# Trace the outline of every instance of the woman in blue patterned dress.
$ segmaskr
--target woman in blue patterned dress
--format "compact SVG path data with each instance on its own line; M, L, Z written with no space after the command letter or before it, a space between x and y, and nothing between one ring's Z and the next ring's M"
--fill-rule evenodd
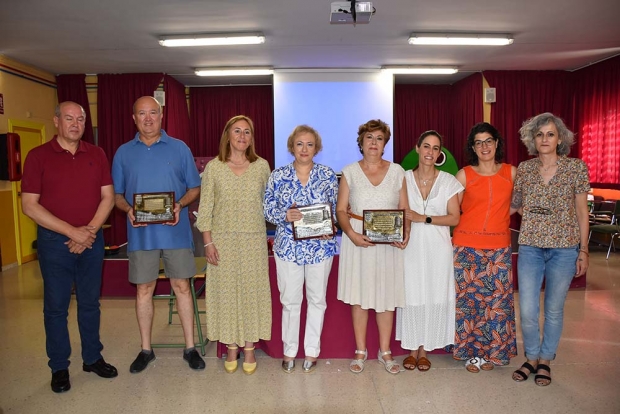
M297 126L288 139L287 149L296 158L292 163L274 170L270 176L265 194L264 213L267 220L277 226L274 250L280 299L283 307L282 320L282 336L284 347L284 356L281 369L290 374L295 368L295 360L299 345L300 314L303 295L302 290L305 281L306 286L307 310L304 346L305 359L303 365L303 372L311 372L316 366L316 362L320 352L320 340L326 306L326 293L328 278L337 248L337 243L333 236L300 240L294 240L291 223L302 218L302 213L295 207L324 203L331 203L331 216L335 217L338 184L336 175L332 169L326 166L314 163L313 158L322 148L320 136L314 129L306 125Z

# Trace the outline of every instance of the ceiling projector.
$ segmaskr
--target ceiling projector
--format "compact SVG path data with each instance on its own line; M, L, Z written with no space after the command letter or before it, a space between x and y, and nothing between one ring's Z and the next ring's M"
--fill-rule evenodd
M330 24L365 24L369 23L374 10L372 2L358 2L354 0L352 1L331 2Z

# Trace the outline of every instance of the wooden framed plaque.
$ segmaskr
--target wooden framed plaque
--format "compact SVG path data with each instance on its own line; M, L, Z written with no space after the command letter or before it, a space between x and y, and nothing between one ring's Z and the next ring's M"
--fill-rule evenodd
M175 196L175 192L160 192L156 193L135 193L133 197L133 208L135 220L134 224L157 224L175 222L175 217L174 210Z
M319 238L326 235L331 236L335 235L333 215L330 203L322 203L305 206L300 206L296 207L302 214L302 218L292 223L293 236L295 240L301 240L306 239Z
M402 242L404 238L404 230L405 210L363 210L363 234L371 239L371 243L382 244L390 244L396 242Z

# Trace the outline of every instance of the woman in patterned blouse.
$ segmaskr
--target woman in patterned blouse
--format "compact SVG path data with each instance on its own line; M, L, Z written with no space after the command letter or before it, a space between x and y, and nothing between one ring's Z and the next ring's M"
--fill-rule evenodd
M511 206L522 214L518 264L520 313L526 361L512 376L513 380L520 382L526 380L531 373L536 373L535 381L538 386L548 386L551 382L549 363L555 357L562 330L564 302L572 279L585 274L589 264L588 239L589 226L588 220L587 193L590 187L587 167L582 160L566 157L574 140L574 136L561 119L550 113L542 113L525 122L520 130L521 139L528 149L529 154L537 157L521 163L518 168ZM544 307L544 327L541 341L539 323L539 302L543 278L545 282Z
M294 162L273 171L269 179L264 200L264 214L267 220L277 226L274 247L278 286L282 305L282 336L284 347L284 356L281 368L287 373L293 372L299 345L300 313L303 296L302 289L305 281L306 288L307 310L304 346L305 359L303 365L303 372L311 372L315 367L320 351L320 339L326 307L326 290L333 259L337 249L337 243L333 236L322 236L318 238L295 240L293 236L292 222L302 219L302 213L295 207L324 203L331 203L331 217L335 217L338 184L336 175L332 169L326 166L314 163L313 158L322 148L321 139L317 131L306 125L297 126L288 139L287 148L295 158Z

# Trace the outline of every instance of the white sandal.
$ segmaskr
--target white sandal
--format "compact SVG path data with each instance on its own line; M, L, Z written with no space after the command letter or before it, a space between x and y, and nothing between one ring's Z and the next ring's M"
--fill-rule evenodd
M391 355L391 351L390 350L383 352L382 353L379 349L378 356L378 361L383 364L387 372L391 374L398 374L400 371L400 367L396 362L394 359L388 360L387 361L383 359L383 356L387 355ZM395 372L394 368L396 368Z
M489 371L494 369L494 363L491 361L483 357L481 359L480 369L485 371Z
M364 359L353 359L350 363L350 371L357 374L362 372L364 369L364 364L367 359L367 350L361 351L363 350L357 350L356 349L355 354L360 354L364 355Z
M480 364L481 364L480 360L476 357L470 359L466 362L465 367L469 372L474 373L478 373L480 370Z

